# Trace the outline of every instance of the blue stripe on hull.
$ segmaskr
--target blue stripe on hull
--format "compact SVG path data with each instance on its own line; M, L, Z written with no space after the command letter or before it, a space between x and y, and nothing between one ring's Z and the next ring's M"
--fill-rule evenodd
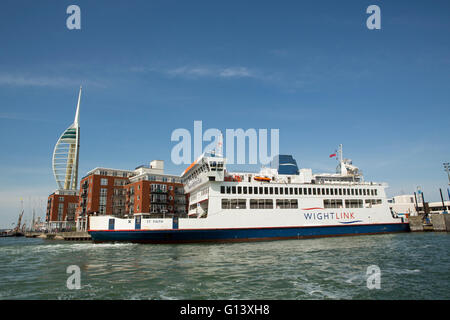
M276 228L225 229L187 230L180 229L176 230L167 230L159 231L155 230L119 231L88 231L95 242L110 242L108 241L123 242L158 243L214 242L238 241L252 241L267 240L308 238L334 236L355 235L385 233L402 232L409 231L409 224L404 223L402 224L385 224L363 225L355 225L308 227Z

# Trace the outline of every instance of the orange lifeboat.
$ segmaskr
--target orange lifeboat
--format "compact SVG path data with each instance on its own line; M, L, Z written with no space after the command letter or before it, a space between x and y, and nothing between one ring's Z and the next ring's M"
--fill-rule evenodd
M267 177L256 176L255 175L254 180L259 181L263 181L267 182L271 181L271 179Z

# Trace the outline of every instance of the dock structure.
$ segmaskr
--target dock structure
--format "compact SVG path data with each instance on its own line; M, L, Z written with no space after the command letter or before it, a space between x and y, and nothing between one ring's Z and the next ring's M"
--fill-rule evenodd
M429 223L425 223L424 220L423 215L415 216L410 216L409 218L410 230L413 232L429 231L442 232L450 232L450 214L429 214Z
M86 232L68 232L50 233L46 233L30 232L25 235L26 237L35 238L40 238L50 240L55 240L76 241L90 241L92 240L90 234Z

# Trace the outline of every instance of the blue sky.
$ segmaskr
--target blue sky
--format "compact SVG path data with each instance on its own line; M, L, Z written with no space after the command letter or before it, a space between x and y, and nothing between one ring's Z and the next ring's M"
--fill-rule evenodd
M164 159L168 173L180 174L185 166L176 166L170 162L170 152L175 143L170 141L171 132L178 127L193 130L193 120L202 120L204 130L211 128L276 128L280 129L280 152L294 155L301 167L312 168L314 172L333 171L337 163L328 157L340 143L344 143L344 151L363 171L367 180L382 181L389 183L388 195L413 192L418 185L422 186L427 200L439 200L439 188L446 188L448 182L442 163L450 160L449 135L450 105L450 3L446 1L231 1L15 1L2 1L0 13L0 151L0 227L8 227L16 221L22 196L28 216L33 206L44 217L46 198L56 187L51 168L51 156L56 140L73 120L79 84L83 85L80 119L81 131L80 176L96 166L132 169L153 159ZM75 3L81 7L81 30L67 30L66 25L66 7ZM381 30L368 30L366 8L373 3L381 7Z

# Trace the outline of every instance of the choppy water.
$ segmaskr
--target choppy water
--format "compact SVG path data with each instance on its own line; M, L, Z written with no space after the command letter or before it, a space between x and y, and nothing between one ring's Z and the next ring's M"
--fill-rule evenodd
M70 242L22 238L0 238L0 299L450 299L450 233L405 233L398 234L263 242L251 243L176 245L108 244L95 244L83 242ZM81 271L81 290L67 290L66 282L69 275L66 271L69 265L78 265ZM366 270L371 265L377 265L381 271L381 288L368 290Z

